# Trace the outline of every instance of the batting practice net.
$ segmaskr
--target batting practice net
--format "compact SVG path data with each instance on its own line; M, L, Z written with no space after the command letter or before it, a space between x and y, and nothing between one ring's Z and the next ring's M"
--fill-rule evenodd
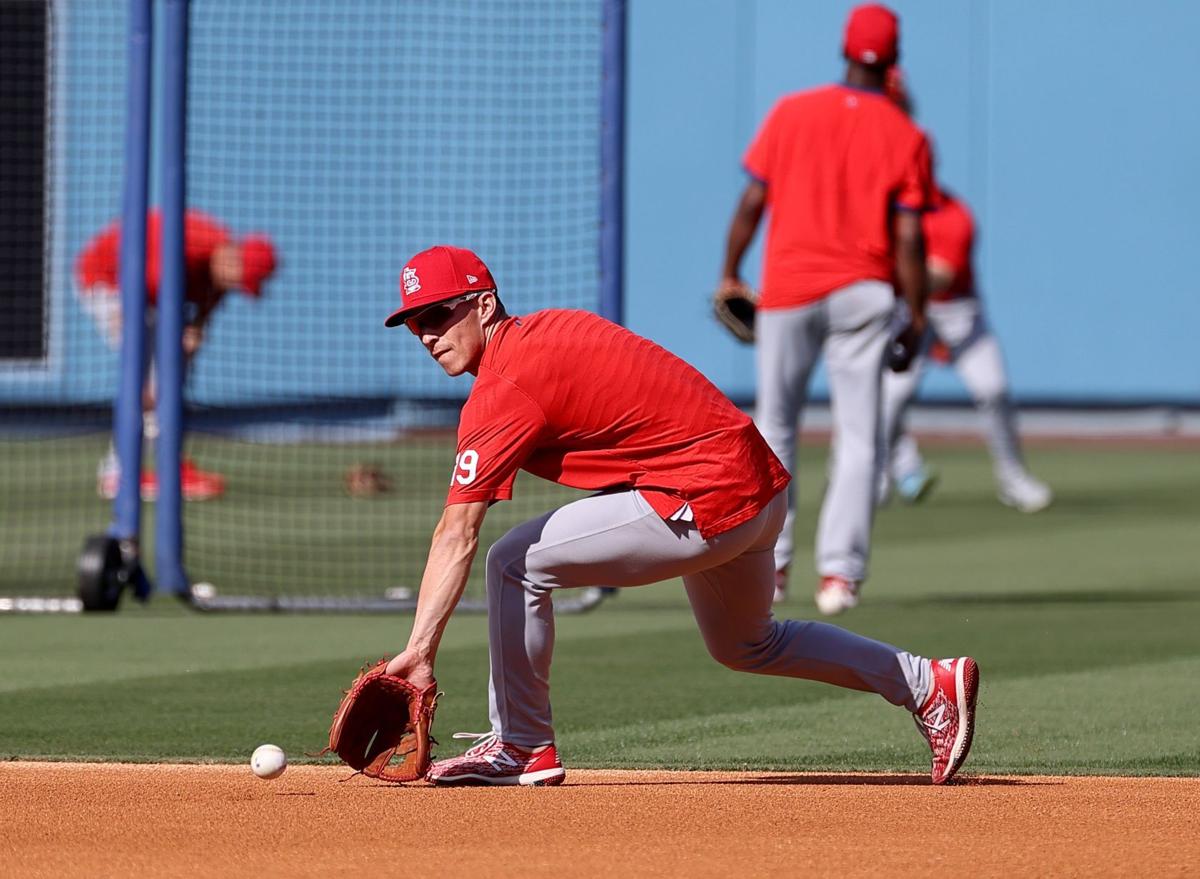
M184 558L200 606L322 609L410 606L454 466L454 430L471 378L449 379L405 329L385 329L382 320L399 303L398 278L406 257L439 242L471 247L489 264L510 313L550 307L599 309L601 280L603 11L600 0L263 0L193 0L190 14L187 120L187 202L235 237L268 236L278 264L257 296L231 290L209 318L186 375ZM53 594L69 591L80 538L104 523L108 506L97 494L96 467L107 443L115 358L69 285L72 258L119 210L124 3L119 0L83 0L50 6L73 39L50 53L47 68L65 65L64 95L48 114L53 144L67 153L63 198L83 210L46 209L51 236L47 301L59 304L64 359L59 383L23 401L25 437L3 430L4 479L19 471L28 481L16 503L26 530L2 543L23 553L0 571L0 593ZM483 548L514 525L578 495L522 473L512 501L494 506L484 526ZM92 422L85 441L63 427L86 413ZM468 601L482 599L482 556L468 588ZM0 389L14 403L21 387L7 382Z

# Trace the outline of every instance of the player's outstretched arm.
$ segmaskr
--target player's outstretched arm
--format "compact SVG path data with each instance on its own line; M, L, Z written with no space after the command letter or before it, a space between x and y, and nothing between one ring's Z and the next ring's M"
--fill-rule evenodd
M478 548L479 534L488 506L487 501L447 505L434 531L430 550L421 583L412 630L406 649L391 660L386 673L403 677L418 687L426 686L434 681L433 669L438 647L448 621L466 586L472 563Z
M722 285L740 285L740 266L743 255L752 241L765 208L766 198L766 185L757 180L751 180L744 189L730 225L727 237L726 253L722 271Z

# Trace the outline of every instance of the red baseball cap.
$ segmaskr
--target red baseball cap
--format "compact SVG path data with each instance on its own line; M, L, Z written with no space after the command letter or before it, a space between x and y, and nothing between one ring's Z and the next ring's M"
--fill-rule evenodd
M256 297L260 296L262 284L274 271L277 265L275 249L271 240L263 235L250 235L241 240L239 248L242 270L241 288L249 295Z
M401 307L384 320L387 327L398 326L415 313L427 307L473 291L496 290L496 285L488 268L478 256L470 250L446 245L436 245L413 256L403 268L400 280Z
M847 59L870 65L892 65L898 60L899 24L897 16L887 7L877 4L863 4L852 10L845 26L844 54Z

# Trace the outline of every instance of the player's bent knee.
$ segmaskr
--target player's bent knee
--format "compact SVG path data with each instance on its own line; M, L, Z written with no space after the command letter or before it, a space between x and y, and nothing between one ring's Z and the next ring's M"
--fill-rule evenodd
M773 623L770 634L761 641L725 641L719 642L705 641L711 657L724 666L734 671L757 672L770 663L774 654L774 648L779 636L779 623Z
M485 563L487 588L491 590L502 586L505 580L520 579L520 574L515 570L523 558L523 553L515 540L509 540L509 535L505 535L488 549Z
M548 590L551 585L544 582L544 575L529 569L527 554L530 548L529 543L518 534L519 529L514 529L499 540L488 550L486 561L486 586L489 594L514 583L529 591L540 592Z

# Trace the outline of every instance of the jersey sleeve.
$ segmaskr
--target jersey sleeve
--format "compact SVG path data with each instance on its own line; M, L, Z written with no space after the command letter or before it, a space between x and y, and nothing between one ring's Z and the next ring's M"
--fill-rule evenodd
M779 112L780 108L777 103L768 114L745 153L742 160L743 167L750 176L764 184L769 182L775 159Z
M926 211L933 203L933 181L931 152L928 140L924 134L917 130L915 142L907 155L901 170L899 184L895 199L895 206L901 209L915 211Z
M482 371L461 413L454 469L446 504L451 504L511 499L513 485L517 472L535 450L546 425L544 413L532 399L512 383L491 373Z

